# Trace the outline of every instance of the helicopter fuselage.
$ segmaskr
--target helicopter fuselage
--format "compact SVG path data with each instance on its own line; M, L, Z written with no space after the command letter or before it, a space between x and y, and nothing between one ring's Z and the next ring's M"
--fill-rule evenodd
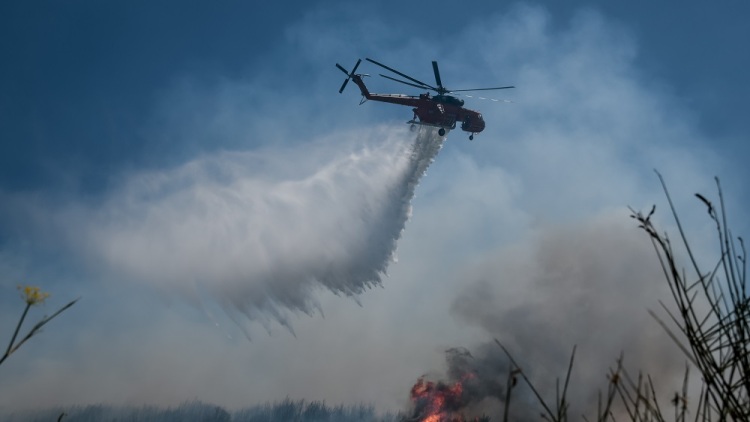
M481 113L463 107L464 101L453 96L447 95L438 95L432 96L428 93L412 96L400 94L380 94L370 93L360 75L356 74L351 76L352 80L359 88L364 99L412 107L414 118L409 123L439 127L447 130L456 128L459 123L462 130L474 134L482 132L485 127L485 122L482 117Z

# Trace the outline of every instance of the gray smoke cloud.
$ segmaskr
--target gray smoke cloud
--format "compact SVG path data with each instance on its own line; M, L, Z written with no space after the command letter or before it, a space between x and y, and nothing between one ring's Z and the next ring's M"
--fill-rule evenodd
M577 347L568 398L572 404L571 416L594 410L599 389L606 391L606 376L622 352L626 369L635 376L640 370L651 375L663 393L679 389L686 361L662 329L647 313L647 308L658 309L658 299L665 298L666 283L647 237L628 221L625 214L615 212L572 226L539 229L532 240L491 253L467 271L468 286L453 303L452 311L470 325L479 327L506 347L550 405L554 404L557 378L564 379L573 347ZM465 411L471 414L498 414L503 406L510 366L509 359L494 340L470 349L451 349L446 352L447 376L451 383L466 378L466 374L474 374L464 382ZM519 385L513 392L510 408L516 419L536 418L541 408L527 387Z
M83 246L92 263L108 273L192 298L208 293L231 315L241 315L267 324L275 320L291 329L289 311L310 314L322 310L312 293L319 287L337 294L354 297L379 284L395 254L397 241L410 215L410 202L420 179L441 148L443 140L430 128L424 128L415 134L405 130L379 129L370 134L348 133L316 145L300 146L301 151L266 151L262 153L228 152L197 159L174 169L131 177L107 202L93 208L70 210L67 218L84 221Z

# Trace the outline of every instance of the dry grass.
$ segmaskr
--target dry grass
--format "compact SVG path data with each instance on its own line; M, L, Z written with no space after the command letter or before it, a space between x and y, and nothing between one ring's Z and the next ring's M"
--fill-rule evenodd
M707 271L701 267L686 237L684 229L662 176L657 172L679 233L679 240L688 258L689 270L680 268L669 236L657 229L651 219L655 211L655 206L647 214L632 210L632 217L650 238L661 265L673 299L673 312L665 303L660 303L667 317L667 322L653 311L649 312L681 350L700 376L700 391L696 398L689 397L690 366L686 366L683 384L666 403L659 403L654 381L649 375L640 373L634 378L624 369L622 355L607 375L608 382L605 394L600 391L595 420L599 422L625 420L644 422L673 420L677 422L694 421L750 421L750 360L747 353L750 348L750 302L746 287L746 251L742 238L733 236L728 224L722 189L717 178L718 208L702 194L695 194L699 201L707 207L709 217L715 226L718 240L719 258ZM508 421L511 394L510 390L518 374L531 389L543 409L542 419L557 422L567 421L569 406L566 396L575 354L574 347L562 391L558 378L554 405L548 405L505 347L496 340L512 364L506 395L503 422Z
M5 353L0 358L0 365L12 354L16 351L27 341L32 337L40 332L43 326L76 303L78 299L72 301L65 305L50 316L45 315L17 342L18 335L31 307L42 304L50 295L41 291L38 287L28 286L19 286L22 300L25 302L25 307L18 322Z

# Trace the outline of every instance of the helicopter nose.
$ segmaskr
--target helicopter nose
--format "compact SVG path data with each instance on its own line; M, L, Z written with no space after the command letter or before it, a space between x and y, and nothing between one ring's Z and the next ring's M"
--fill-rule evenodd
M480 114L478 121L477 122L477 132L480 132L484 130L485 126L485 122Z

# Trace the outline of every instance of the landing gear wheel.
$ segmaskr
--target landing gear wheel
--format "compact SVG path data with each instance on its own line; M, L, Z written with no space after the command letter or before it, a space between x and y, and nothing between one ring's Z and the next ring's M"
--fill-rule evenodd
M444 128L440 128L438 132L438 133L440 136L444 136L446 132Z
M415 124L412 124L410 127L410 131L413 132L417 130L415 129L417 129Z
M473 134L469 136L469 140L472 141L474 139L474 135Z

